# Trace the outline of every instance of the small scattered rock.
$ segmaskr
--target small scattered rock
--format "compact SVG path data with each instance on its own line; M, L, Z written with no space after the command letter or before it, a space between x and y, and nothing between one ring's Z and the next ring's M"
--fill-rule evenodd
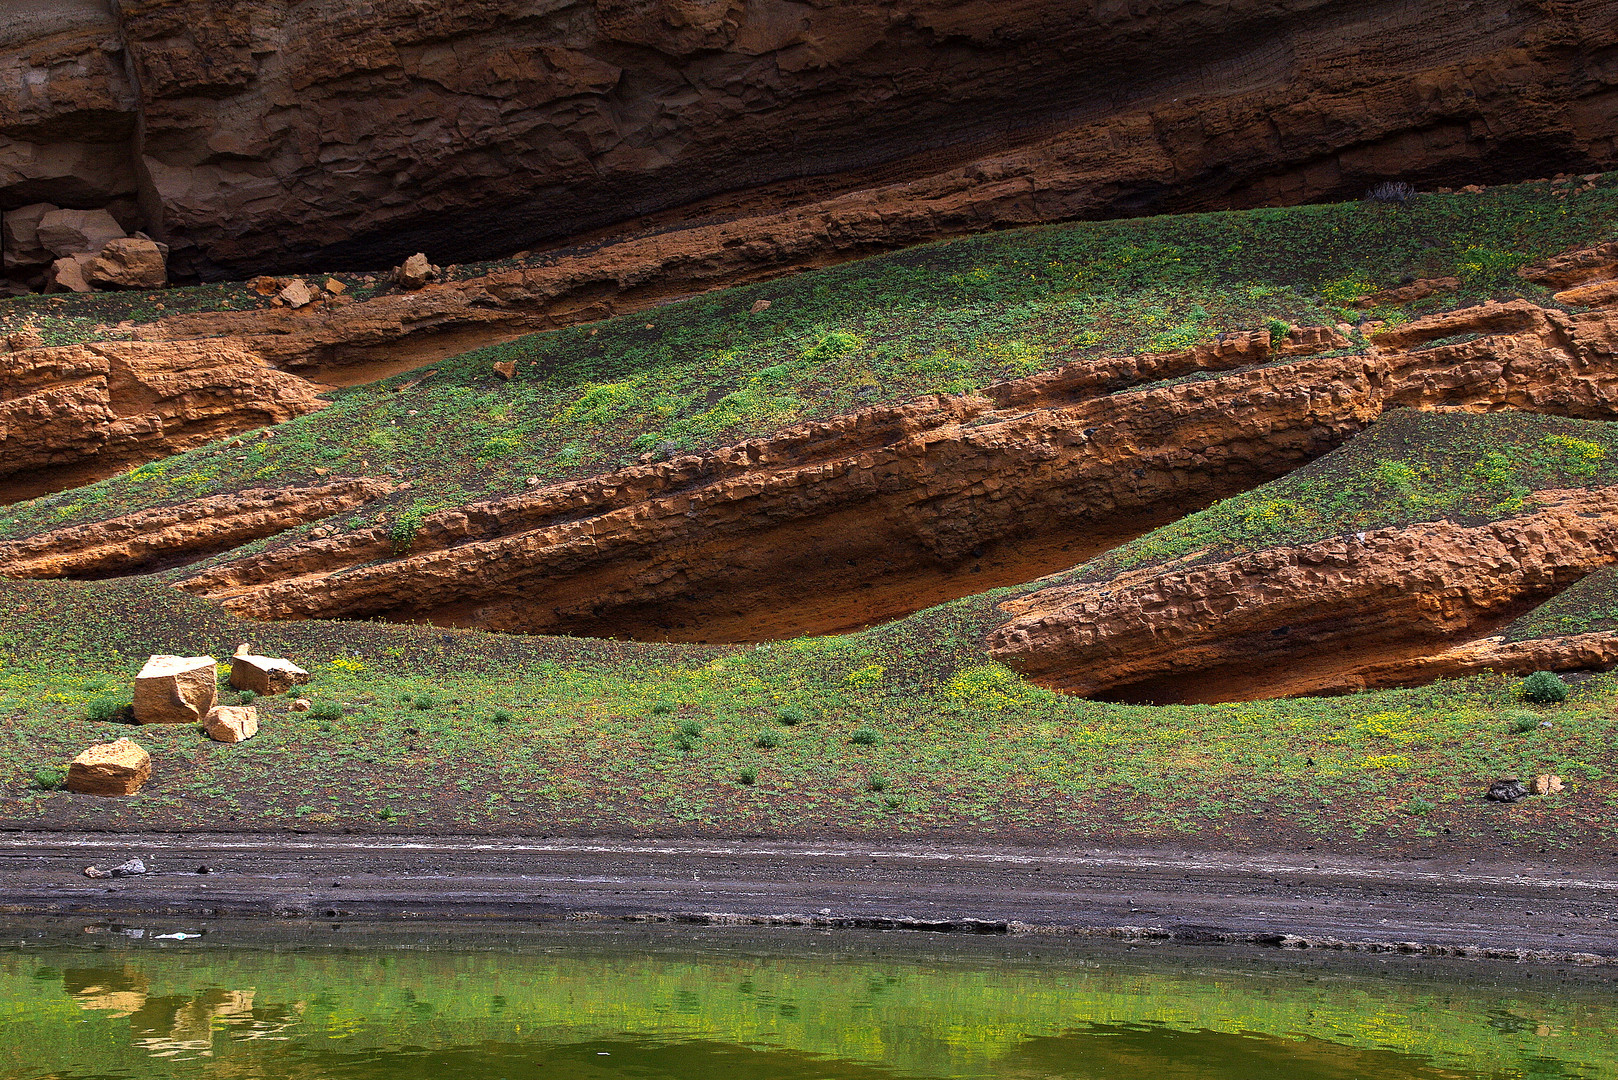
M756 314L765 311L771 307L771 301L760 299L753 304L750 309L750 313Z
M1543 774L1535 778L1530 785L1529 789L1531 794L1538 796L1559 793L1564 790L1564 783L1561 777L1549 774Z
M109 241L126 237L126 232L106 210L55 210L44 214L40 219L36 231L38 243L58 258L79 254L96 255Z
M121 289L151 289L160 288L167 284L166 259L158 244L151 240L131 237L111 240L103 247L99 255L86 264L84 274L92 284Z
M513 361L496 362L493 366L493 372L503 380L510 380L516 373L516 363Z
M301 279L293 279L282 288L276 297L294 309L301 308L313 302L315 295L308 285Z
M346 291L346 286L340 281L334 278L328 278L323 286L326 292L335 295L340 295Z
M441 270L429 262L426 255L418 252L408 258L393 271L393 281L402 288L409 290L415 290L423 287L430 281L438 279L441 275Z
M150 755L127 737L114 742L90 747L72 761L66 782L67 789L77 793L111 797L128 796L136 793L151 776Z
M310 673L286 659L256 655L248 651L249 647L245 642L236 651L232 658L229 682L232 687L239 690L250 690L259 695L275 695L283 693L295 686L310 682Z
M258 731L257 710L251 707L214 706L204 719L204 729L207 735L215 741L227 743L238 743L254 737Z
M1457 189L1458 193L1473 194L1481 193L1485 190L1483 186L1474 184L1465 186Z
M109 874L113 877L139 876L147 873L148 871L142 860L138 858L133 858L121 864L110 869Z
M1486 800L1504 803L1513 803L1525 797L1528 793L1528 789L1516 778L1508 778L1495 780L1489 787L1485 796Z
M93 865L87 867L83 870L83 874L86 878L95 879L102 879L110 877L110 871L103 870Z
M137 675L133 700L134 717L138 723L164 723L197 724L215 704L217 690L217 663L212 656L186 657L167 655L153 655Z
M292 701L290 707L290 712L306 712L310 710L312 706L312 702L306 698L299 698Z
M264 297L275 296L286 285L281 280L270 276L261 276L254 279L251 284L253 291L258 295Z

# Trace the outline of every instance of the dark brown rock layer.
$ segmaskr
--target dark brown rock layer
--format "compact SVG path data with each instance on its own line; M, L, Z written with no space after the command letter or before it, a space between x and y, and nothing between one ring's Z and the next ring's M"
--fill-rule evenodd
M175 245L175 269L211 277L287 268L382 267L419 248L443 262L490 257L667 212L664 224L757 217L760 262L778 245L769 217L788 206L820 217L818 251L847 249L844 220L861 220L862 243L883 247L1003 224L1352 195L1385 178L1458 185L1605 167L1618 160L1612 132L1618 115L1618 9L1604 0L1323 0L1125 5L1034 0L825 0L378 0L374 3L174 0L22 0L0 22L0 208L47 198L70 205L141 205L142 222Z

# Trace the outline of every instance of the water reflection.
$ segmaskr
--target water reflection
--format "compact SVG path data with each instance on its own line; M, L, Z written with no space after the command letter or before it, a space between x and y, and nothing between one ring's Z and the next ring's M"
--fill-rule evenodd
M766 948L713 946L684 953L664 939L653 949L547 939L544 948L472 951L455 948L286 951L140 945L96 952L58 947L0 951L0 1077L92 1080L185 1077L308 1080L498 1080L545 1076L567 1080L920 1080L924 1078L1226 1080L1469 1080L1505 1077L1618 1079L1618 1017L1608 987L1593 982L1547 992L1477 977L1490 968L1456 968L1457 979L1389 978L1390 970L1231 969L1186 962L1168 966L1071 952L921 955L866 948L796 950L782 937Z

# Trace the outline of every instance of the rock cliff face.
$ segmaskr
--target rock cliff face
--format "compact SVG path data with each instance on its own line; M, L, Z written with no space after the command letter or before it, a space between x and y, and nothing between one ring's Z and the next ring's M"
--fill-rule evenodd
M867 249L1007 223L1353 195L1390 176L1428 183L1489 182L1616 163L1618 9L1604 0L1268 0L1126 4L1102 0L379 0L359 5L338 0L14 0L0 20L0 209L51 199L59 205L100 206L174 244L174 269L210 277L294 268L380 267L421 248L442 262L491 257L632 222L661 227L757 218L739 241L758 264L777 257L783 208L808 216L790 229L831 250L855 237Z
M77 484L116 472L122 468L174 454L223 436L312 412L324 406L315 386L298 377L274 369L237 342L223 339L166 343L114 342L48 348L28 341L0 343L0 502L29 497L58 486L58 476L66 471Z
M1469 309L1408 324L1369 355L1303 358L1276 365L1268 333L1241 336L1185 353L1084 363L988 388L981 396L943 397L852 413L731 447L433 514L403 551L386 525L281 547L223 563L182 584L244 615L267 619L381 616L501 629L684 640L737 640L776 635L771 613L802 606L805 594L845 599L787 632L830 631L921 607L907 584L950 570L966 573L996 545L1030 538L1060 543L1046 564L1012 581L1067 567L1153 524L1292 469L1338 445L1388 408L1526 409L1582 417L1618 416L1618 312L1573 315L1518 302ZM893 609L857 603L862 589L888 590ZM1193 371L1214 377L1118 389ZM1470 333L1485 335L1456 345L1425 343Z

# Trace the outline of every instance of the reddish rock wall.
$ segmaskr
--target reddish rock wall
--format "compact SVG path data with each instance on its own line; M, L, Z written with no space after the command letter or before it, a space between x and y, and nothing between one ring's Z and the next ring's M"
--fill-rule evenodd
M157 343L113 342L54 347L33 344L11 351L0 341L0 501L29 497L62 485L52 481L56 473L69 469L73 483L83 483L133 465L171 455L232 433L290 419L324 407L316 387L299 377L269 368L261 358L232 339Z
M84 186L58 202L99 204L141 193L147 225L175 244L175 269L213 276L292 268L381 267L418 248L444 262L496 256L668 211L671 225L822 208L815 247L846 247L842 221L858 218L865 250L1010 223L1355 195L1381 178L1467 184L1610 166L1616 162L1618 8L1604 0L1247 0L1130 5L1059 0L384 0L359 5L338 0L114 0L115 21L90 0L26 0L0 24L0 209L42 199L41 186L76 177ZM761 228L756 260L778 257L773 230Z

